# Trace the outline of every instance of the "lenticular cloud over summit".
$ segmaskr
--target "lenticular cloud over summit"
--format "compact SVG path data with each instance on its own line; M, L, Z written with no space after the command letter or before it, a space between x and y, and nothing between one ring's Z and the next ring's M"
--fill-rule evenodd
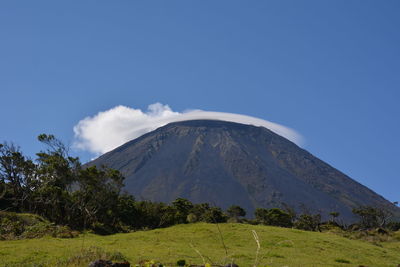
M142 135L158 128L172 122L203 119L229 121L239 123L265 127L299 145L302 145L302 136L295 131L287 127L261 119L249 116L231 113L206 111L200 110L192 110L184 112L175 112L167 105L159 103L148 105L148 110L144 112L141 110L123 106L117 106L111 109L100 112L95 116L83 118L74 128L75 138L75 147L100 155Z

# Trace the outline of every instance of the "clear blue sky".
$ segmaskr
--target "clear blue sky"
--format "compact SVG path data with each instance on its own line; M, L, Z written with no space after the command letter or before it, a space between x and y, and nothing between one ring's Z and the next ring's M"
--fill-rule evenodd
M41 133L52 133L69 143L73 142L73 127L79 120L118 105L144 109L150 104L160 102L178 111L191 108L244 114L276 122L294 128L305 137L307 150L393 202L400 200L400 4L399 0L371 1L320 1L127 1L10 1L0 1L0 141L12 141L20 145L23 151L32 156L41 148L35 137ZM91 155L77 151L85 162Z

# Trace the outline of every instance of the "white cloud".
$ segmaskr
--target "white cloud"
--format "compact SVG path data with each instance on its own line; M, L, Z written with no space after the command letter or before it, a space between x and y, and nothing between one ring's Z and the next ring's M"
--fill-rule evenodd
M154 130L171 122L204 119L229 121L257 126L262 126L286 138L299 145L302 145L303 140L302 136L295 131L287 127L261 119L249 116L231 113L196 110L185 111L181 113L172 111L170 106L157 103L148 106L146 113L139 109L135 109L124 106L117 106L106 111L100 112L96 115L91 117L87 117L80 121L74 126L75 140L75 147L83 150L87 150L98 155L105 153L121 145L146 133Z

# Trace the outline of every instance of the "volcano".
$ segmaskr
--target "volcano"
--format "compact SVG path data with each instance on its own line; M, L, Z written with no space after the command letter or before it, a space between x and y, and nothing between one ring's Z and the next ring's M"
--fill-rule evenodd
M321 213L325 219L330 212L339 212L342 219L347 222L355 220L351 209L362 206L369 206L386 208L398 215L400 209L382 197L283 137L265 128L225 121L207 120L192 120L168 124L129 142L105 154L93 161L88 165L105 166L121 171L125 178L125 190L134 195L136 199L156 201L169 203L179 197L185 198L195 203L206 202L225 209L232 205L238 205L244 208L250 216L256 208L289 207L301 212Z

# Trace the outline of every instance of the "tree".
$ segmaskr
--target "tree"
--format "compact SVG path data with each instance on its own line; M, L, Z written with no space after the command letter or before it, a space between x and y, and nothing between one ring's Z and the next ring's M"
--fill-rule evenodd
M240 220L239 219L239 217L244 217L246 215L246 211L244 209L237 205L233 205L227 209L228 216L236 221Z
M38 140L45 145L46 149L37 153L37 168L36 172L37 176L37 187L34 191L32 202L34 205L34 212L45 217L54 222L64 224L69 224L77 220L81 217L75 210L77 206L73 201L73 185L77 185L81 169L81 165L78 158L75 158L68 155L68 151L64 144L52 135L42 134L38 136Z
M291 227L292 225L291 216L287 213L280 209L276 208L271 208L273 209L268 210L267 215L267 223L268 225L284 227Z
M290 219L291 217L291 221L293 224L297 216L297 214L294 208L293 208L289 205L285 203L282 203L283 209L288 215L289 213Z
M355 208L352 210L354 214L359 216L360 219L359 224L363 229L370 229L380 227L385 227L389 220L392 216L394 214L385 208L376 208L369 206L362 206L358 208Z
M223 212L221 208L216 207L212 207L207 210L206 210L204 214L202 215L201 220L208 223L222 223L227 221L227 217L226 216Z
M170 225L170 221L168 213L168 207L163 203L154 202L148 201L139 201L135 203L136 210L137 208L138 215L134 223L135 228L140 229L151 229L168 226Z
M46 145L47 149L36 154L38 156L37 161L40 168L39 171L42 180L46 183L58 187L62 189L71 190L72 186L77 179L78 173L81 169L81 164L78 157L69 157L68 150L63 143L52 135L42 134L38 136L38 140L42 143Z
M175 210L175 222L176 224L187 223L187 216L188 216L190 211L193 207L193 204L188 200L183 198L178 198L172 202L172 206Z
M283 227L291 227L292 225L292 219L290 215L286 212L282 210L277 208L267 209L262 208L258 208L255 212L255 216L257 221L266 225L278 226Z
M187 217L187 221L190 223L193 223L198 222L203 220L204 214L210 209L210 205L207 203L201 203L199 204L194 204L189 213Z
M320 231L321 217L321 215L319 214L314 214L304 213L306 214L301 214L294 224L294 226L295 228L304 230L309 231Z
M400 221L394 222L396 221L392 221L388 223L387 224L387 228L392 231L399 231L400 229Z
M135 226L135 222L137 219L139 215L139 211L137 210L136 205L135 198L131 195L125 194L123 194L119 196L117 205L116 210L115 212L121 223L127 226Z
M4 181L0 180L0 200L3 199L3 198L6 194L6 185Z
M263 224L267 224L267 217L268 209L262 208L257 208L254 213L256 221Z
M102 224L112 227L116 224L117 218L117 208L120 203L119 200L121 189L123 185L123 176L118 171L106 168L98 169L94 166L93 166L80 170L77 181L77 190L73 192L74 201L84 217L87 224L89 225L98 225Z
M331 221L332 223L336 223L336 218L341 214L338 212L330 212L329 214L331 217Z
M13 144L3 143L5 144L0 144L0 199L5 198L5 201L10 204L10 208L16 211L30 211L28 207L29 202L28 200L31 196L31 192L34 186L36 178L36 167L34 163L23 155L19 148Z

